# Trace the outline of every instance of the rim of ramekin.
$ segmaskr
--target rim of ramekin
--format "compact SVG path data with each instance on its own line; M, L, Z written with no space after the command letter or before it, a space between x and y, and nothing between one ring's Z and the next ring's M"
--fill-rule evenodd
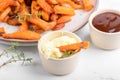
M82 41L81 38L74 33L72 32L61 30L57 31L54 31L44 35L43 37L49 36L50 35L54 33L54 34L57 33L61 32L64 33L62 32L70 34L77 38L78 39L80 40L78 41ZM81 49L80 51L71 56L63 58L57 59L59 58L48 58L48 60L61 61L69 59L74 57L75 56L76 56L82 52L84 50ZM39 54L40 54L47 59L43 53L40 52L42 52L40 46L41 42L40 44L40 39L38 42L38 46Z

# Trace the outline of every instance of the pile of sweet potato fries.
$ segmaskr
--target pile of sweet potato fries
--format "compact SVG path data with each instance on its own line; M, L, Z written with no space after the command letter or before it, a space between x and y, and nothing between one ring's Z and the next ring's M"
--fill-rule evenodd
M9 33L9 34L5 32L4 27L0 27L0 36L5 38L14 39L32 40L36 40L40 39L41 35L40 34L45 31L52 30L59 30L64 27L65 23L71 21L71 16L74 16L75 14L75 10L80 9L84 10L89 11L91 10L93 6L91 1L89 0L0 0L0 22L4 22L10 24L10 25L14 25L19 26L19 30L17 32Z

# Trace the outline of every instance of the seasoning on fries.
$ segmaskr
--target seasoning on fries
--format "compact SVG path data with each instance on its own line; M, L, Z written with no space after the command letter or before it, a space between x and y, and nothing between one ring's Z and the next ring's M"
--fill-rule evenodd
M71 21L71 17L75 15L75 10L83 10L90 11L93 7L92 2L89 0L0 0L0 22L4 22L12 25L19 26L19 30L15 32L8 34L4 33L6 32L2 30L5 28L0 28L0 36L4 37L5 38L19 39L34 40L38 40L40 37L40 33L41 35L43 31L44 32L50 30L59 30L63 28L67 22ZM1 32L2 31L4 32Z

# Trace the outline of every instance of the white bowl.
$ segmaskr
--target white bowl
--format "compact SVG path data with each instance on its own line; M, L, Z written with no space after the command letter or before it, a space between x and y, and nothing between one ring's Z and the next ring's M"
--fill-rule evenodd
M109 33L101 31L97 29L93 26L92 22L95 16L97 16L97 15L102 13L109 12L115 13L120 15L120 12L115 10L99 10L101 11L96 11L92 14L91 15L89 19L90 32L90 36L92 41L94 45L102 49L115 49L120 48L120 32Z
M41 49L41 46L45 44L43 44L45 40L45 39L50 40L60 36L62 35L66 36L65 35L76 39L78 42L81 42L81 39L75 34L71 32L63 31L53 31L55 32L48 33L43 36L42 37L39 41L38 44L38 48L41 61L44 68L44 69L50 73L57 75L65 75L70 73L74 71L77 66L79 62L80 56L80 54L82 50L75 54L69 57L59 59L53 58L49 58L47 59L43 53Z

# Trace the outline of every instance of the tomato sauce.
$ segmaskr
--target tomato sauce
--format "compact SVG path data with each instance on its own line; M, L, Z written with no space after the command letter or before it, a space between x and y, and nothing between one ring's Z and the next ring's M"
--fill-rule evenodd
M118 32L120 31L120 15L110 12L106 12L101 14L100 14L96 16L95 17L92 22L93 26L99 30L105 32L111 33Z

